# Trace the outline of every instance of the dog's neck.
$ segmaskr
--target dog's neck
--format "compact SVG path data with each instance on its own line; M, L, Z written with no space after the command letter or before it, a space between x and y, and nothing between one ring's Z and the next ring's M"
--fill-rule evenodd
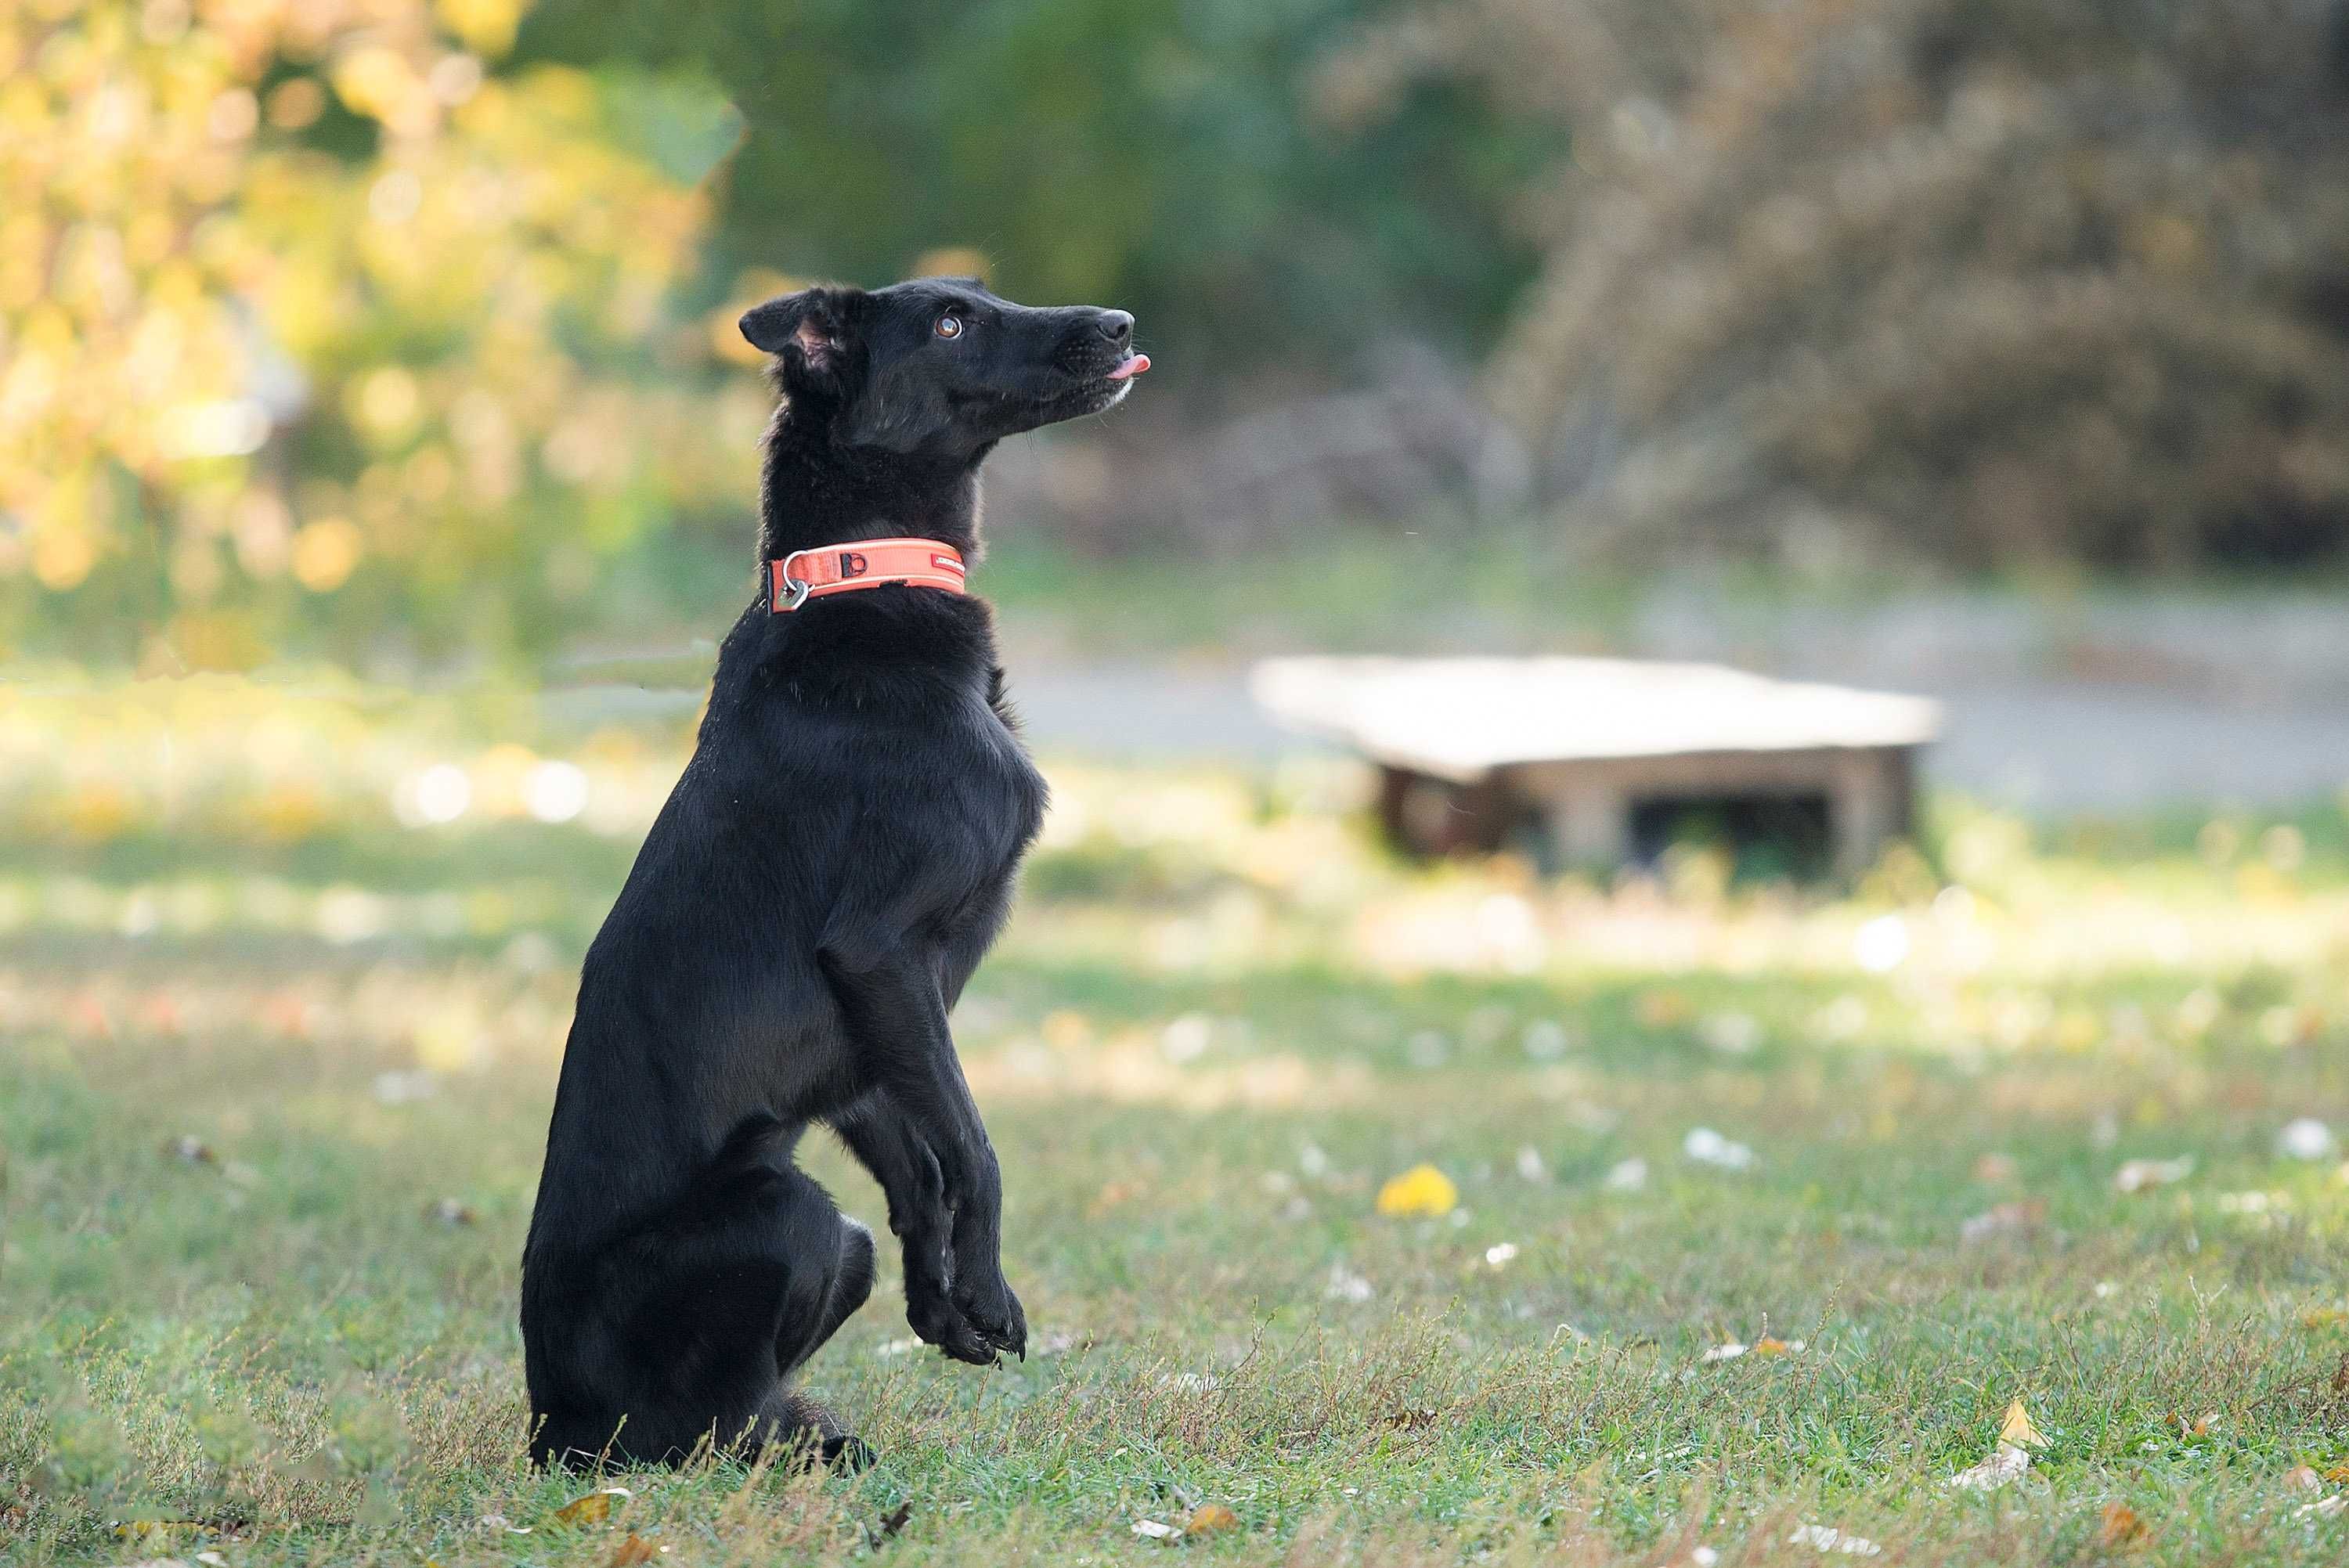
M899 453L873 453L833 441L830 420L815 414L794 416L788 403L779 409L766 436L762 466L759 549L761 566L795 552L880 536L932 538L952 546L975 564L979 552L979 471L986 449L968 459L914 459Z

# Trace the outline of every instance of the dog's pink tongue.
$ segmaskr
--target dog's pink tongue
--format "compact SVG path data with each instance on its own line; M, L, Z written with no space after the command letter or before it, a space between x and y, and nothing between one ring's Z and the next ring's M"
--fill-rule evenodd
M1141 375L1151 367L1151 360L1147 355L1134 353L1108 373L1107 378L1113 381L1125 379Z

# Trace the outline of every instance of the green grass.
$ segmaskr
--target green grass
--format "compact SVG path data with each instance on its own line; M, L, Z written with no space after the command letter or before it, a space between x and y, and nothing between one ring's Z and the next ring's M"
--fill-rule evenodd
M1007 1171L1006 1271L1027 1302L1036 1353L988 1373L909 1348L893 1271L810 1376L882 1455L861 1478L797 1477L716 1459L689 1471L540 1476L525 1466L514 1274L578 954L626 864L627 834L497 821L410 832L359 816L280 843L113 828L102 844L14 843L0 886L0 1128L8 1164L0 1288L0 1552L13 1563L118 1563L217 1551L230 1563L607 1563L632 1532L671 1562L1139 1563L1173 1550L1213 1561L1335 1563L1820 1561L1799 1526L1856 1532L1892 1563L2333 1562L2349 1543L2349 1516L2302 1516L2349 1456L2348 1194L2338 1162L2279 1154L2277 1130L2302 1115L2349 1127L2349 892L2330 808L2298 818L2296 854L2251 821L2220 842L2174 823L2077 836L1947 811L1932 861L1897 859L1851 897L1726 890L1692 861L1661 885L1537 887L1509 866L1418 872L1387 863L1312 787L1060 771L1062 812L1013 930L961 1007L957 1032ZM2047 1440L2023 1480L1983 1495L1948 1483L1994 1451L2003 1410L2020 1398ZM1380 1185L1423 1161L1456 1182L1460 1206L1439 1218L1381 1216ZM827 1145L811 1161L851 1211L878 1223L872 1184ZM1854 931L1889 917L1911 942L1885 974L1852 963ZM1167 1547L1132 1532L1214 1503L1237 1526ZM554 1511L600 1483L633 1492L605 1522L564 1526ZM2125 1161L2184 1158L2182 1181L2120 1192ZM1697 1128L1753 1149L1742 1171L1686 1156ZM1801 1347L1707 1362L1709 1348L1767 1339Z

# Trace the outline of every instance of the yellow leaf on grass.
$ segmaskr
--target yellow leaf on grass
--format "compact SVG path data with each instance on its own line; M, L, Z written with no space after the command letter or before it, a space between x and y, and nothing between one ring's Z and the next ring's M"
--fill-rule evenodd
M1222 1504L1210 1502L1193 1510L1183 1526L1184 1534L1187 1537L1204 1536L1237 1529L1240 1523L1234 1511Z
M2023 1399L2015 1398L2009 1406L2003 1418L1999 1439L2003 1443L2024 1449L2046 1446L2047 1440L2033 1424Z
M657 1545L632 1532L625 1536L608 1560L607 1568L634 1568L637 1565L651 1562L667 1550L666 1545Z
M582 1496L567 1503L554 1512L552 1522L567 1525L582 1525L604 1522L609 1516L616 1501L625 1501L633 1495L626 1488L608 1487Z
M1435 1166L1423 1163L1386 1181L1376 1199L1377 1212L1382 1215L1439 1217L1452 1212L1458 1202L1458 1192L1455 1184Z

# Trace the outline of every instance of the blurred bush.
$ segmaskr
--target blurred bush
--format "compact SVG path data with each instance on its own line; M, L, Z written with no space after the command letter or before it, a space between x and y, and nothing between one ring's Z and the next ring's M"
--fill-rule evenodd
M1291 387L1331 372L1360 372L1363 347L1419 340L1461 355L1488 345L1537 257L1509 223L1513 194L1563 149L1563 129L1545 119L1505 113L1477 82L1431 77L1400 87L1377 122L1340 129L1320 114L1309 88L1319 63L1392 0L895 0L885 5L828 0L539 0L516 46L523 58L707 74L741 112L748 132L728 168L711 248L710 287L758 265L871 284L925 271L977 267L1011 298L1112 303L1135 310L1164 401L1170 380L1197 402L1262 400L1261 378Z
M2349 529L2349 14L2334 0L2155 0L2047 6L2037 0L1804 0L1761 7L1723 0L1439 0L1384 20L1323 71L1320 97L1342 123L1372 124L1425 78L1478 82L1513 114L1560 126L1573 150L1527 190L1522 214L1546 258L1488 374L1488 393L1537 453L1538 500L1577 530L1635 535L1651 552L1697 531L1791 549L1930 558L1983 567L2056 560L2108 568L2300 564L2341 557Z
M8 641L50 638L84 655L161 670L246 665L305 629L376 663L541 641L600 585L606 565L685 509L723 491L738 508L742 453L764 413L753 387L719 408L688 370L709 357L705 336L672 326L667 297L695 263L708 207L691 175L638 149L667 121L722 118L722 99L660 94L549 65L496 73L520 17L514 0L288 0L259 5L41 0L0 13L0 567Z
M1020 0L979 6L551 5L531 20L523 0L33 0L0 17L0 643L160 671L247 667L285 651L328 653L386 675L460 655L532 654L594 626L624 624L740 562L764 393L730 323L744 300L818 273L876 284L910 271L985 267L1015 294L1132 301L1154 322L1189 321L1197 390L1223 386L1225 361L1330 363L1371 316L1420 301L1420 328L1463 340L1498 322L1510 282L1499 247L1455 242L1467 218L1494 230L1506 185L1473 106L1400 105L1384 137L1339 146L1299 113L1294 80L1354 0L1278 10Z
M753 444L767 405L730 319L746 300L816 274L873 284L920 270L980 269L1013 295L1128 304L1164 366L1116 430L1035 443L1001 474L1006 510L1081 546L1138 539L1239 552L1295 519L1545 517L1564 557L1612 547L1634 566L1682 560L1692 539L1791 558L2172 569L2339 562L2349 535L2349 30L2340 0L2163 0L2052 8L2023 0L914 0L884 7L805 0L24 0L0 10L0 654L38 651L167 673L322 654L388 676L462 657L529 658L601 629L659 625L743 583Z

